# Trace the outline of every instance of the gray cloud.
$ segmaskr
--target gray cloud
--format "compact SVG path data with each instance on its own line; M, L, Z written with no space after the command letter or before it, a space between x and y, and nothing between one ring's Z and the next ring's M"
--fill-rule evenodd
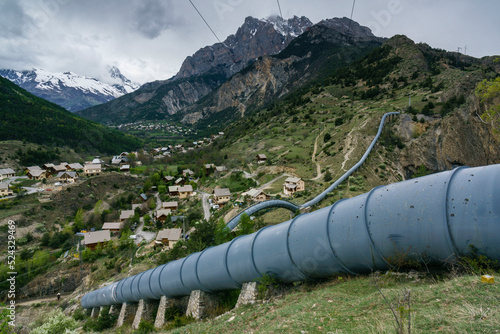
M187 0L31 0L0 0L0 68L28 69L34 67L41 67L51 71L69 71L105 79L107 66L112 65L119 67L123 74L141 83L169 78L176 73L184 59L202 47L213 44L216 40ZM467 0L455 0L451 6L448 1L414 0L373 0L356 3L353 19L362 25L371 27L384 37L390 37L396 34L405 34L416 42L425 42L435 47L451 50L467 45L469 54L479 57L486 55L500 54L500 22L497 18L500 7L498 0L485 0L480 2ZM192 0L203 14L221 40L234 33L248 15L261 18L278 13L277 2L266 0ZM315 23L325 18L350 16L352 0L317 0L311 1L289 0L280 2L284 17L305 15Z
M156 38L166 29L173 26L176 20L173 16L172 9L173 7L171 1L148 0L146 1L142 1L135 10L134 13L133 28L135 29L146 38ZM166 8L169 7L170 11Z

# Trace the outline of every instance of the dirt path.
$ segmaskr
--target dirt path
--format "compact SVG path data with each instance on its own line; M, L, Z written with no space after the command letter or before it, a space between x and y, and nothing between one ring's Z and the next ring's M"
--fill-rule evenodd
M42 303L57 302L57 295L51 295L49 296L45 296L38 298L32 298L25 300L17 300L16 302L16 306L30 306L34 304ZM63 298L63 297L72 294L70 293L62 293L61 296L61 303Z
M316 164L317 174L317 176L311 179L313 180L317 180L321 178L323 176L321 172L321 167L319 163L319 162L316 161L316 157L318 142L318 140L325 130L324 128L318 135L315 140L313 153L312 156L312 162Z
M357 144L357 137L353 137L353 133L354 131L358 131L365 127L368 121L368 119L357 128L355 127L347 134L345 144L344 146L347 150L344 156L344 161L343 161L341 166L342 170L347 171L345 167L345 166L348 160L349 161L352 154L356 148Z

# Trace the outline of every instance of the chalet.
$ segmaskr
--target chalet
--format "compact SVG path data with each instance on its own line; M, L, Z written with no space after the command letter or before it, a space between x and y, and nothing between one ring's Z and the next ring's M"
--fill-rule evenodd
M124 223L122 222L105 222L102 227L102 230L108 230L111 232L116 232L120 233L123 228Z
M29 167L25 167L27 168L23 171L26 173L31 172L29 171L40 170L44 170L38 166L31 166Z
M132 204L132 209L135 213L135 209L138 208L139 208L141 211L144 205L144 203L142 204Z
M304 191L305 189L305 185L304 181L300 178L294 177L290 177L286 179L284 184L283 185L283 193L286 195L291 195L295 193L295 192Z
M213 164L206 164L204 165L205 169L206 172L210 172L215 169L215 165Z
M102 164L85 164L84 169L84 174L88 176L94 175L98 175L102 172L101 165Z
M123 222L128 219L134 216L135 212L134 210L122 210L121 215L120 213L120 218L119 218L121 222Z
M35 167L28 167L27 177L32 180L39 180L47 178L49 176L46 171L37 166L33 166Z
M101 165L105 163L104 162L101 158L100 160L100 157L96 157L92 160L91 164L97 164Z
M181 239L182 233L182 229L178 228L173 228L175 229L164 229L160 231L159 232L156 238L156 239L155 243L159 245L164 245L170 248L172 248L175 244L177 242Z
M244 196L248 196L254 201L260 202L261 201L269 200L270 198L271 197L267 194L263 192L265 191L254 189L253 188L244 193L241 194Z
M258 163L265 163L267 160L267 158L265 154L259 154L256 156L257 162Z
M50 173L54 175L57 175L59 173L68 171L67 170L66 165L68 164L66 163L61 163L63 164L55 165L50 169Z
M222 174L227 172L227 167L225 166L219 166L215 167L215 172L219 174Z
M190 185L186 185L178 188L179 198L183 199L188 197L192 195L193 193L193 187Z
M178 202L176 201L172 201L170 202L163 202L162 204L162 208L165 209L170 209L172 211L176 211L178 208Z
M13 191L10 188L9 184L4 182L0 182L0 197L13 195Z
M184 169L182 173L184 177L191 177L195 175L195 173L189 169Z
M129 172L130 170L130 165L126 164L128 165L123 165L120 167L120 171L123 172Z
M98 245L102 245L111 240L110 230L102 230L100 231L90 232L84 233L84 238L83 243L84 245L92 250L94 250Z
M228 202L229 202L231 194L229 189L227 188L221 188L219 189L215 189L214 192L214 199L215 203L219 205L223 205Z
M120 155L118 156L113 156L111 160L111 164L114 165L120 165L120 164L129 162L129 158L125 155L126 156Z
M156 211L155 210L154 216L156 220L163 222L167 219L168 216L172 214L172 211L169 209L160 209Z
M79 163L71 163L66 165L66 169L69 171L75 171L82 170L85 168Z
M5 168L7 169L0 169L0 180L1 180L15 176L15 172L14 170L10 168Z
M183 185L185 182L185 180L181 177L177 179L176 179L174 183L175 185L180 186L178 185Z
M42 169L46 170L46 171L50 172L55 165L51 163L47 163L43 165L42 164Z
M140 199L145 202L146 200L147 202L148 198L146 194L145 193L141 193L139 196Z
M163 178L165 182L168 182L166 183L173 181L174 179L174 177L168 175Z
M78 176L76 172L71 172L66 171L62 172L59 172L57 175L57 180L64 183L74 183L78 178Z
M179 194L179 190L177 190L181 187L177 186L169 186L168 188L169 196L178 196Z

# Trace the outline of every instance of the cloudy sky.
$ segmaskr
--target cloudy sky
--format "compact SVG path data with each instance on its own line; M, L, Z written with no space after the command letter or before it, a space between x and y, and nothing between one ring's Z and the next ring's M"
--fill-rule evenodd
M106 80L105 73L108 65L117 66L125 76L140 83L169 78L177 72L186 56L191 55L201 47L218 42L187 0L0 0L0 67L20 70L40 67L53 72L69 71ZM356 0L353 19L362 25L367 26L378 36L390 37L396 34L405 34L416 42L425 42L433 47L456 51L459 46L471 56L500 55L500 0ZM273 0L192 0L221 40L234 33L248 15L261 18L279 14L278 2ZM354 0L279 0L284 17L305 16L315 23L325 18L350 16Z

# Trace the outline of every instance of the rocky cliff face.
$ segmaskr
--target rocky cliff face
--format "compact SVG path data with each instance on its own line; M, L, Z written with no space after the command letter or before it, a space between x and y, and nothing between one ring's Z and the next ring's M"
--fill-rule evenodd
M353 61L369 50L382 44L383 39L371 35L369 29L360 26L352 21L356 32L361 34L358 42L349 39L338 25L342 22L348 24L350 19L332 19L311 27L299 37L290 42L288 47L278 55L261 57L246 68L233 76L205 99L188 107L182 111L184 115L183 122L192 124L221 112L232 108L233 119L245 116L248 109L257 109L277 98L281 97L312 79L346 65Z
M424 165L429 171L436 172L452 169L457 166L479 166L491 164L500 161L500 136L493 131L491 126L482 122L476 112L477 105L471 96L470 103L459 110L441 119L429 120L424 127L418 123L410 125L410 131L404 131L405 125L408 125L411 117L407 114L401 116L398 127L398 133L404 137L407 142L407 146L401 152L398 163L400 170L407 178L417 171L418 167Z
M305 17L295 17L285 20L280 17L272 17L262 20L251 17L246 18L244 23L234 35L230 35L224 42L205 47L196 52L193 56L187 57L175 78L185 78L206 73L215 69L221 73L228 77L241 70L251 62L259 57L266 55L272 55L278 53L285 48L292 39L300 35L309 27L313 25L311 21Z

